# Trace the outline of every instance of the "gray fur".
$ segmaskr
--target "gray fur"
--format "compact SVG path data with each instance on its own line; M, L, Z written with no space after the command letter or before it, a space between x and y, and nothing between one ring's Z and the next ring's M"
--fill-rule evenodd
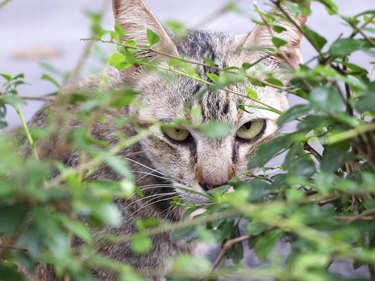
M199 97L206 85L180 75L138 69L131 72L121 72L111 69L108 74L109 80L108 90L131 86L143 93L140 97L141 107L133 106L119 110L111 109L101 113L104 121L94 123L92 134L98 139L105 140L111 147L118 143L117 135L120 129L114 127L113 122L118 116L135 115L139 117L141 124L156 121L168 121L188 117L185 109L187 105L201 106L202 114L198 117L191 117L193 123L199 124L214 120L220 120L230 125L232 132L230 136L213 140L196 130L189 130L195 142L190 146L173 143L165 137L161 131L155 131L153 135L119 154L123 159L128 159L136 177L136 183L144 192L145 198L138 198L131 201L121 200L115 201L124 216L122 226L114 229L109 227L103 230L123 235L136 232L134 222L136 218L153 217L172 222L179 220L183 209L170 206L169 199L172 195L180 195L185 201L204 204L206 199L180 189L179 185L201 192L205 192L201 185L202 181L214 186L226 184L231 177L245 175L248 159L254 154L258 145L271 139L277 132L276 120L278 116L268 111L250 108L248 113L238 109L238 104L252 104L249 100L223 91L205 92ZM242 51L243 43L250 45L258 44L253 36L234 36L220 33L192 32L181 41L174 43L141 0L114 1L114 10L117 21L124 26L128 37L123 39L134 39L138 42L145 42L145 28L150 27L157 31L161 37L156 49L174 55L182 55L200 62L205 56L218 62L218 67L241 66L243 62L256 60L260 54ZM75 106L59 106L57 102L53 102L36 114L28 125L32 127L48 127L52 117L56 127L52 128L55 137L50 140L38 141L37 148L42 158L57 159L73 167L79 163L80 153L70 151L65 134L79 126L80 122L74 118ZM105 245L99 251L112 258L131 264L139 270L154 268L162 274L149 280L164 280L162 276L169 269L168 260L180 253L194 253L197 244L173 240L169 232L151 237L154 245L151 252L143 256L132 253L127 243L118 245ZM235 137L236 131L245 123L257 119L267 119L267 125L261 137L249 143L237 143ZM286 95L271 88L257 88L260 100L282 111L287 109L288 105ZM107 180L120 180L120 176L104 165L92 174L91 178ZM67 92L85 89L96 89L101 81L98 77L92 77L70 88ZM98 270L94 273L99 280L116 280L115 274ZM39 270L35 280L56 280L53 274L48 274L49 270ZM144 55L163 64L164 57L151 53ZM263 28L257 28L252 34L261 34L263 42L267 31ZM233 91L245 93L244 84L231 87ZM136 134L130 126L121 129L128 136ZM201 66L197 67L203 79L207 79L204 74L208 69ZM295 32L288 36L294 36L296 42L300 40L300 34ZM30 148L25 148L26 156L31 156ZM271 63L264 67L274 67L279 65ZM299 56L298 48L294 51Z

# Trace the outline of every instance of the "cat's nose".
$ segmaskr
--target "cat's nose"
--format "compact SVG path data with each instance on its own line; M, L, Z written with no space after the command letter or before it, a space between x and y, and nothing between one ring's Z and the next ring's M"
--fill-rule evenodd
M227 182L223 182L219 183L206 181L207 180L201 180L203 181L199 182L200 186L206 191L222 186L227 184Z

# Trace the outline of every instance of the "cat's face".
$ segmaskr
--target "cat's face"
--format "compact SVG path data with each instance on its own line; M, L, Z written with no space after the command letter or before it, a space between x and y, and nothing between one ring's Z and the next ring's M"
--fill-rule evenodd
M135 86L141 93L140 99L142 106L131 110L144 123L159 121L168 123L181 119L189 120L191 125L183 125L176 128L167 128L163 130L156 130L152 137L143 140L141 144L145 153L155 168L168 178L175 188L178 194L188 202L198 203L205 201L203 197L191 191L202 193L219 186L227 184L232 177L245 175L247 171L247 162L254 154L258 145L272 138L278 131L276 124L278 114L272 112L251 107L254 102L248 99L222 90L214 91L205 91L207 85L182 75L171 73L166 74L159 71L140 71L134 78ZM206 57L218 62L218 67L241 66L244 62L255 61L260 56L259 52L246 53L240 49L245 45L256 45L260 42L264 44L265 36L261 30L254 30L250 36L229 36L215 33L193 32L176 46L153 16L141 1L131 1L138 9L129 9L125 6L117 6L117 20L125 19L123 23L131 38L137 37L139 41L144 42L144 38L139 33L145 34L138 29L132 30L134 23L131 19L131 26L126 20L125 15L129 15L127 20L136 14L146 18L139 28L147 26L157 32L161 38L160 50L167 51L174 56L182 54L195 61L202 61ZM285 111L288 106L286 95L278 90L270 87L255 87L260 101L269 105L281 111ZM231 132L227 136L219 138L210 138L198 130L197 126L212 121L220 121L230 126ZM281 64L271 59L256 67L256 71L277 68ZM246 96L245 86L254 88L250 83L229 86L230 90ZM288 51L293 64L297 64L299 60L298 47ZM195 66L203 79L209 80L204 74L210 70L202 66ZM246 111L239 109L239 105L250 105ZM191 108L199 109L192 115Z
M205 92L207 85L181 75L154 72L141 74L136 86L142 94L140 98L142 105L136 113L142 123L146 123L155 121L170 122L180 119L189 120L193 126L182 126L156 131L153 136L142 141L142 147L155 168L170 179L177 191L186 201L195 202L203 199L199 195L189 192L190 189L201 192L226 184L232 177L244 175L247 171L247 163L259 144L271 138L277 132L276 120L278 115L267 110L262 110L246 106L246 111L239 109L239 105L250 105L255 103L248 99L221 90ZM237 53L236 45L241 39L216 34L196 33L188 36L179 48L185 51L192 59L202 61L201 54L217 61L221 61L220 66L240 66L243 62ZM211 121L221 121L229 125L231 132L226 137L212 139L194 127ZM287 108L287 100L285 95L273 89L260 88L257 89L260 100L282 111ZM229 87L234 92L245 94L244 83ZM206 45L206 49L199 54L199 44ZM204 73L208 69L197 67L205 80ZM194 114L189 113L189 108L198 109Z

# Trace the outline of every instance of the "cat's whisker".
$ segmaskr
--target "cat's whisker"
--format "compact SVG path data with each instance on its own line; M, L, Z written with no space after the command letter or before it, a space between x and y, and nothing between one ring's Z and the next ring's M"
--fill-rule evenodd
M170 193L159 193L146 196L138 198L139 199L132 200L132 201L128 206L127 204L127 208L129 208L134 205L144 200L148 200L153 198L154 199L160 197L175 195L177 193L173 192L168 192ZM169 196L168 198L170 198Z
M138 209L134 212L129 215L132 216L138 212L153 205L164 201L168 201L171 200L172 195L176 195L176 193L165 193L161 194L157 194L161 197L167 197L159 200L152 200L147 204L143 205L142 207Z
M146 165L135 160L131 158L126 157L123 159L125 159L138 165L152 171L164 176L166 176L165 174L154 168L152 168Z
M148 176L151 176L165 180L169 180L169 179L161 175L158 175L147 172L141 171L133 171L133 173L145 175L135 181L137 182L142 179Z
M155 189L161 189L165 187L171 187L171 185L154 185L156 186L151 186L144 188L140 188L141 191L143 191Z

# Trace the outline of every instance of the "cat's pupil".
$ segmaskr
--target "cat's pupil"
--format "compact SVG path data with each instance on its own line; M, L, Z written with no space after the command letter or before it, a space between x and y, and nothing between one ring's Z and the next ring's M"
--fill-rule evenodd
M251 127L251 122L247 122L249 123L245 123L245 125L244 125L247 130L249 130Z
M176 133L180 133L182 130L178 128L175 128Z

